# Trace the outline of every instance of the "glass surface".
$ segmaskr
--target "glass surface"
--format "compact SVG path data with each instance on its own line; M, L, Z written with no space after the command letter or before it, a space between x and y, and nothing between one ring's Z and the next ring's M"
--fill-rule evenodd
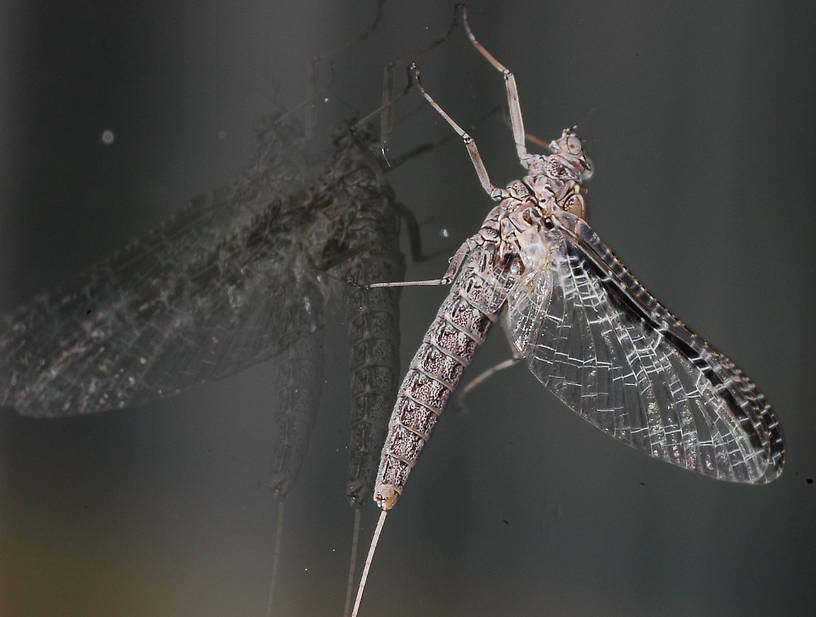
M470 394L465 417L449 405L383 532L359 615L714 615L805 614L812 608L816 456L810 440L816 428L808 386L813 371L812 198L814 65L813 21L806 9L780 11L764 3L710 3L706 5L471 3L469 20L477 37L517 78L526 130L548 141L575 123L596 168L587 194L591 226L660 301L749 372L768 396L784 423L789 456L785 474L770 486L752 487L716 482L654 462L583 423L521 366L499 373ZM8 3L0 10L0 123L0 313L8 314L40 292L50 292L147 233L198 196L240 180L257 150L256 128L269 111L284 109L311 127L300 188L309 188L332 154L331 130L339 121L368 114L381 103L383 66L445 33L454 9L438 2L386 3L378 29L319 64L313 89L312 58L330 53L366 31L376 16L376 2L296 2L116 4L102 8ZM7 408L0 411L0 613L12 615L265 615L279 518L275 463L279 414L294 362L275 354L260 361L234 361L235 374L115 411L60 419L24 417ZM287 490L272 615L342 615L354 515L346 500L351 388L347 307L330 293L322 306L322 391L301 469ZM417 219L426 260L414 261L404 218L399 242L409 280L438 278L461 240L475 232L491 206L461 145L454 138L386 173L395 196ZM425 88L476 138L494 184L520 176L509 127L489 109L505 102L502 80L458 32L419 59ZM412 92L398 104L387 160L449 135L449 128ZM438 288L407 288L400 293L400 378L446 292ZM463 378L463 383L511 354L497 328ZM358 562L362 561L379 510L365 499ZM268 316L278 315L298 283L282 279L278 294L268 294ZM158 236L154 255L172 254L173 242ZM313 114L304 102L319 93Z

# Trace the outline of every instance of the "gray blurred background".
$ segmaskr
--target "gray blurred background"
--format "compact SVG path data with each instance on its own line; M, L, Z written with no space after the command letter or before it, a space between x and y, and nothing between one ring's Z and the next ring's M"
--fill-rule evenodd
M694 328L734 358L760 384L782 417L789 454L784 477L768 487L732 486L685 474L617 444L575 417L519 366L481 386L466 418L447 413L384 530L361 616L546 615L810 615L815 609L816 420L812 411L814 362L813 169L816 138L814 17L811 3L470 2L472 27L488 49L516 73L527 129L548 140L576 122L598 170L590 185L591 224L657 297ZM294 2L3 3L0 13L0 309L4 313L152 228L195 194L232 182L255 148L254 125L275 98L292 107L309 96L309 61L365 29L375 16L375 0L340 3L305 0ZM0 614L35 616L263 616L275 523L275 502L263 485L270 471L263 424L274 395L263 364L235 377L147 407L77 419L35 421L0 412ZM327 383L307 460L288 501L276 615L341 615L352 517L343 497L348 389L347 352L339 306L327 329ZM321 127L378 105L383 64L444 32L453 6L440 2L386 3L381 27L371 38L334 59L336 79L319 111ZM490 208L461 145L453 141L389 174L398 198L417 214L428 250L454 249ZM461 31L420 61L425 85L460 123L469 124L505 99L501 78L472 50ZM474 131L494 183L518 176L510 130L495 116ZM447 132L446 126L413 95L401 106L392 148L395 154ZM407 364L445 292L418 288L403 292L402 357ZM477 358L471 376L508 355L498 331ZM420 264L408 263L408 279L437 278L447 265L442 256ZM367 544L377 511L365 508L363 541ZM116 136L111 145L101 142L105 129Z

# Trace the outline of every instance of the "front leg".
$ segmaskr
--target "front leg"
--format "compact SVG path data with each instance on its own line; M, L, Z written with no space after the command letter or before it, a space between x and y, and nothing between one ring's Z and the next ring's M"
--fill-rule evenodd
M439 279L435 279L415 281L380 282L368 284L367 288L396 287L421 286L443 286L450 285L456 277L467 255L475 248L483 243L482 238L478 233L465 241L459 248L450 260L450 264L443 277Z
M507 191L492 184L476 143L471 136L460 127L441 107L425 89L422 85L420 79L420 70L416 63L412 62L409 68L418 90L435 111L442 117L463 141L484 191L495 201L500 201L510 196Z

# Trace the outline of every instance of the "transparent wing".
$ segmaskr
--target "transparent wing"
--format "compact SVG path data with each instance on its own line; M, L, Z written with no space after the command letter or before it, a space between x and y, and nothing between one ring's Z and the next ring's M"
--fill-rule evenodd
M782 471L784 455L781 428L765 398L750 379L728 359L687 328L646 291L583 221L577 221L575 234L563 234L555 243L548 266L526 273L509 297L504 326L512 343L527 359L531 372L573 411L606 433L655 458L717 479L761 484L775 479Z
M312 429L316 418L322 389L324 368L323 330L317 329L295 341L280 353L270 365L269 376L272 386L277 394L271 417L274 429L269 433L268 451L272 460L272 473L266 485L279 497L285 497L297 479L299 471L305 459Z
M154 398L173 395L197 384L221 378L270 357L322 323L320 295L315 285L306 284L314 274L286 250L292 238L280 232L270 239L266 233L233 247L226 244L186 264L168 263L148 277L128 275L132 272L129 262L110 261L87 272L83 284L74 291L41 296L12 316L0 339L7 390L0 390L0 404L10 405L24 415L70 415L143 404Z
M309 221L301 188L311 170L305 159L304 144L294 141L300 127L269 116L261 123L259 149L241 179L233 185L199 198L160 227L79 276L68 286L40 296L0 321L0 405L11 406L24 415L53 416L87 413L147 403L156 397L169 396L202 382L218 379L270 357L322 324L321 303L314 272L299 245L301 232Z

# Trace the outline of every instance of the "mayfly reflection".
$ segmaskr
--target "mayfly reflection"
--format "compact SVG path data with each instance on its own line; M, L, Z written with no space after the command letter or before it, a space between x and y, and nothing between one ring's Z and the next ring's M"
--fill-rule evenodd
M504 78L510 121L518 158L527 175L502 187L492 184L475 142L439 105L421 85L419 67L411 66L416 85L422 96L462 139L482 187L495 204L476 233L462 243L441 280L412 283L451 285L451 290L427 331L401 385L389 423L373 496L381 511L359 586L353 614L357 614L376 545L386 516L404 492L408 477L460 378L495 322L500 321L517 361L524 361L537 379L575 413L605 433L654 458L718 480L755 484L773 482L782 472L785 452L780 424L766 398L753 381L728 358L688 328L645 289L587 224L585 184L594 168L574 127L564 130L543 155L528 153L515 77L475 39L461 5L461 17L471 44Z
M270 375L278 395L270 404L270 489L279 499L278 530L283 522L283 503L303 463L320 398L323 379L323 332L329 310L344 315L350 360L350 438L346 497L357 512L355 528L359 528L359 505L368 500L376 473L378 455L399 376L398 295L394 290L364 288L346 281L402 278L405 260L398 246L401 221L414 225L409 212L396 202L378 158L379 136L370 128L343 123L334 129L332 154L312 153L297 113L281 111L264 117L259 123L257 151L237 182L199 197L162 225L59 288L37 296L4 318L0 332L0 405L29 417L65 417L145 405L156 399L174 396L198 385L227 377L252 365L271 359ZM275 575L268 595L272 604ZM279 554L279 533L273 553Z

